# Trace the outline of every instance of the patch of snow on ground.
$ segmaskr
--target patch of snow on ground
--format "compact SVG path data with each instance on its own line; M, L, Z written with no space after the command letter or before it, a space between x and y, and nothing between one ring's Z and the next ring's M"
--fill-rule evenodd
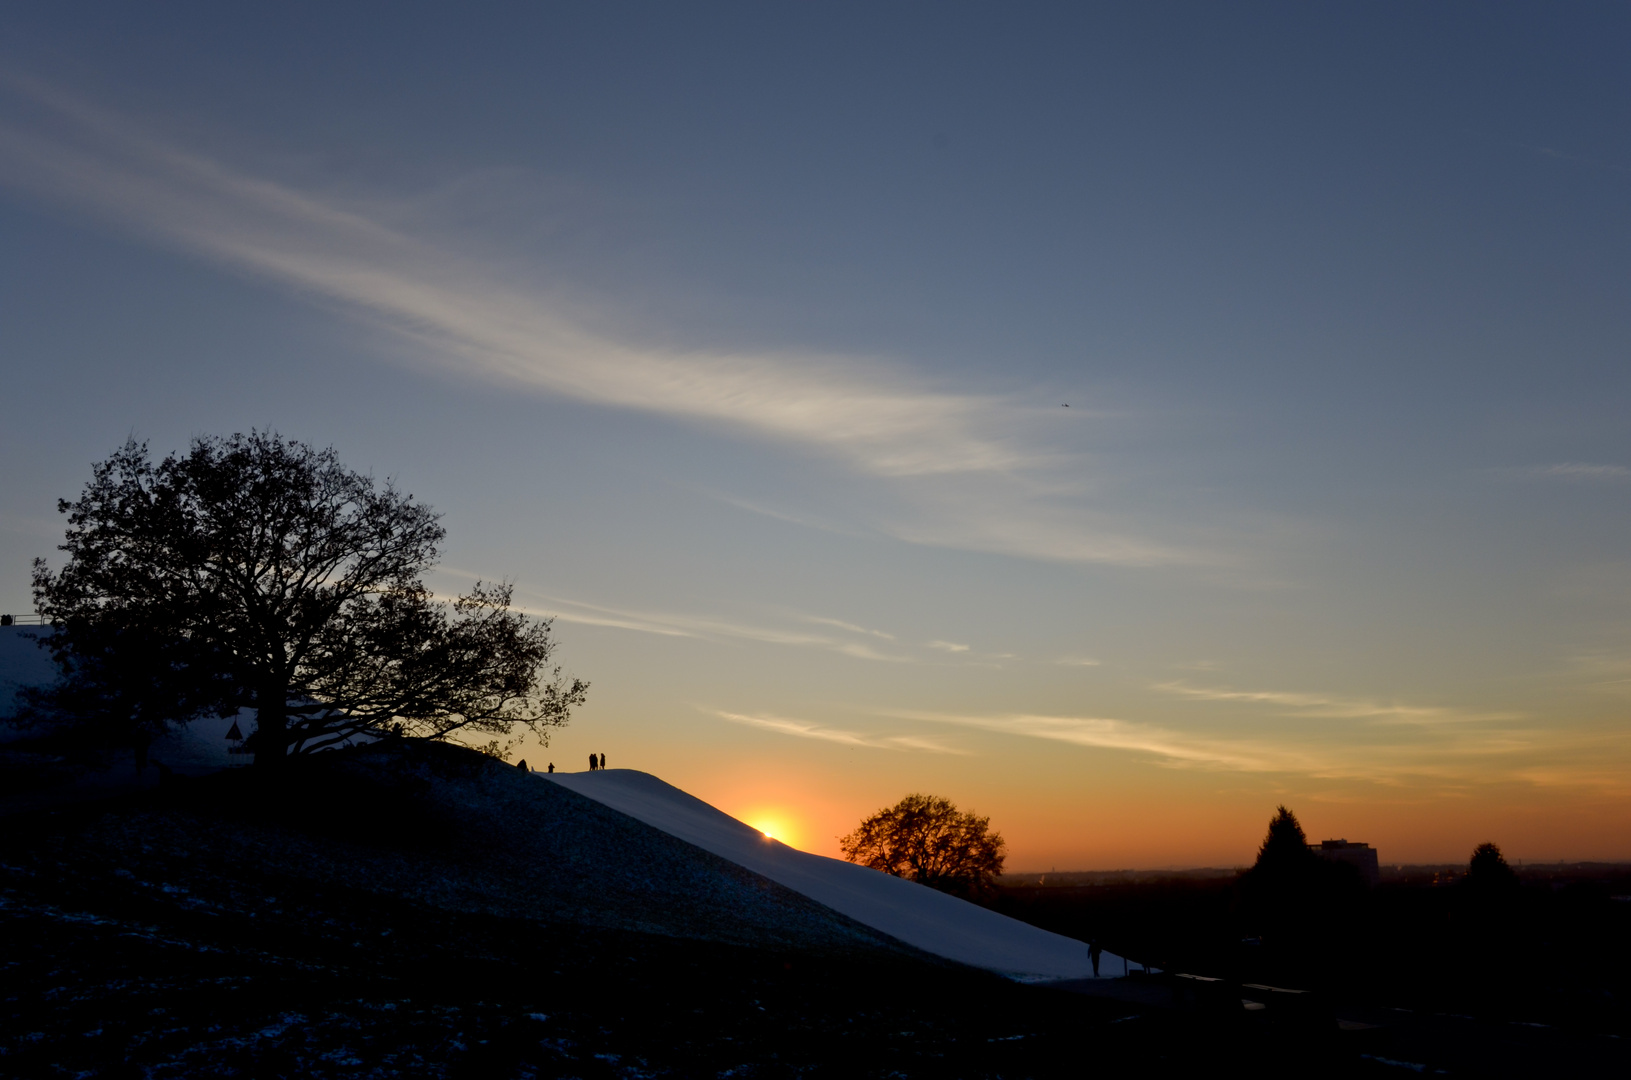
M158 738L149 749L150 759L183 774L198 775L251 763L252 755L229 753L228 733L236 722L241 735L247 735L255 729L256 711L245 708L233 717L200 716ZM0 718L11 714L20 703L17 694L25 686L51 686L58 677L50 652L36 644L55 632L50 627L14 625L0 628ZM127 761L120 761L108 772L89 778L92 787L118 786L136 781L134 767ZM0 723L0 744L28 736L29 730ZM355 736L352 741L359 744L373 741L367 735Z
M539 779L554 782L779 883L853 919L931 954L1024 980L1094 978L1088 946L906 880L851 863L803 852L766 837L763 833L647 773L622 769L575 773L536 773ZM1124 960L1107 952L1101 955L1100 969L1104 977L1119 976L1127 970Z
M24 687L49 685L56 680L56 671L50 652L38 644L54 632L48 627L12 625L0 628L0 716L10 715L18 704L16 694Z

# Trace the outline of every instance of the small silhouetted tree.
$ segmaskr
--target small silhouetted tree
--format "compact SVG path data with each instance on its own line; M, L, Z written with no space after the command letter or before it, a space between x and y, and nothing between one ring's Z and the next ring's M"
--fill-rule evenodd
M1470 858L1467 873L1460 884L1463 917L1469 920L1470 925L1476 926L1505 917L1519 897L1520 883L1516 874L1504 858L1498 846L1486 841L1475 848Z
M881 810L862 821L855 831L839 839L846 859L956 895L973 896L987 894L1002 870L1005 857L1005 842L1000 834L990 830L990 818L961 811L947 798L911 793L894 806Z
M1499 847L1491 842L1485 842L1475 848L1470 859L1465 884L1471 890L1493 894L1513 891L1519 884L1517 876L1504 858Z
M394 734L438 739L471 734L509 736L518 724L544 739L586 698L587 685L551 667L550 623L510 610L511 587L478 583L450 604L437 600L421 579L437 558L444 531L433 511L393 487L343 467L334 453L268 433L194 438L188 453L151 463L146 445L132 440L100 464L78 500L58 503L68 520L65 566L56 571L36 559L33 578L36 608L59 629L47 641L63 677L57 687L32 694L26 719L47 719L87 740L139 749L169 727L205 715L256 709L256 729L250 737L257 767L280 766L291 754L320 750L359 735Z
M1254 864L1254 871L1266 876L1285 876L1305 873L1313 864L1314 856L1308 845L1304 831L1293 812L1283 805L1279 805L1270 823Z
M1477 846L1470 857L1467 874L1457 886L1451 909L1451 929L1458 939L1460 972L1471 988L1482 996L1502 984L1502 973L1509 961L1506 945L1513 937L1513 924L1520 911L1522 900L1519 880L1495 843L1486 842Z

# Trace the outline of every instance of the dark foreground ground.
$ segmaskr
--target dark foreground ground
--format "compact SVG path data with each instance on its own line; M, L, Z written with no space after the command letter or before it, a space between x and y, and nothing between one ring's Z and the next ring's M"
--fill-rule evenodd
M1311 900L1295 926L1278 925L1254 912L1234 873L1059 875L1010 883L994 901L999 910L1070 936L1096 935L1106 947L1169 970L1215 977L1217 985L1170 979L1145 982L1140 991L1150 1001L1196 1000L1197 993L1274 1003L1273 986L1310 990L1297 1004L1316 1003L1345 1028L1344 1043L1375 1060L1431 1074L1510 1076L1631 1076L1631 866L1575 864L1524 868L1511 889L1497 896L1477 895L1461 880L1465 868L1441 867L1386 875L1375 889Z
M0 1072L14 1076L470 1077L1040 1075L1079 1024L1099 1025L1127 1011L1047 998L963 972L925 971L912 961L853 959L441 911L279 877L255 882L258 897L210 868L151 861L138 874L117 866L99 870L50 857L10 861L0 932L5 994Z
M1365 1028L1340 1029L1323 1005L1224 1010L1155 979L1089 987L1091 995L1024 986L925 957L750 874L554 786L447 747L340 756L280 785L259 786L241 773L178 783L160 791L0 818L0 1075L22 1077L649 1077L1043 1077L1118 1074L1390 1075L1409 1067ZM1575 1057L1572 1072L1613 1074L1615 1062Z

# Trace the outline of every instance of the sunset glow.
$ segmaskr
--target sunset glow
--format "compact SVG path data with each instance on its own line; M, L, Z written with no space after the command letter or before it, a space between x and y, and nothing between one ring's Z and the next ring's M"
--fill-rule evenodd
M802 847L797 841L799 837L799 830L794 823L795 817L783 811L763 810L749 813L741 819L768 838L792 847Z
M741 16L540 6L378 18L203 6L88 19L12 4L0 82L0 457L0 612L31 611L31 559L60 565L58 505L128 436L165 455L196 434L274 429L396 485L439 513L448 537L425 583L439 597L506 580L525 613L551 618L562 671L591 685L569 724L513 748L533 768L646 770L798 849L831 856L857 821L918 791L990 817L1017 869L1238 865L1251 860L1275 806L1289 805L1313 836L1367 841L1385 862L1461 860L1487 839L1523 860L1631 858L1631 250L1611 240L1625 215L1622 27L1609 14L1523 15L1491 53L1449 13L1429 27L1353 4L1258 21L1202 4L1171 18L1132 5L924 20L883 9L844 18L793 5Z

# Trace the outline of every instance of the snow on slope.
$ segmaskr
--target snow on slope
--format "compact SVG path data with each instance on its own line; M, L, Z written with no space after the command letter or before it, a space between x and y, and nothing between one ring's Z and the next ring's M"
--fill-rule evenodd
M0 716L10 715L16 707L16 694L22 687L47 685L55 681L56 671L49 652L36 643L54 632L48 627L12 625L0 628Z
M18 705L17 692L25 686L48 686L55 682L58 675L49 651L36 643L55 632L48 626L0 626L0 717L9 716ZM247 762L248 757L233 759L227 752L226 735L235 718L201 717L183 729L165 734L150 747L151 758L177 771L187 773L204 773ZM134 769L122 762L111 771L88 778L93 788L128 782ZM24 737L29 731L0 723L0 743ZM241 732L253 727L253 711L247 711L238 718Z
M1088 946L917 884L872 869L790 848L652 775L632 770L604 770L595 772L536 774L755 872L864 924L929 953L1024 980L1094 978ZM1122 958L1103 953L1100 968L1106 977L1126 971Z

